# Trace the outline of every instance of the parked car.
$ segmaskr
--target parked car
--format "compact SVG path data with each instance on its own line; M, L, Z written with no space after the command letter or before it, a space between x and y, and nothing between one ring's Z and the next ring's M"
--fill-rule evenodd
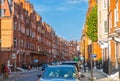
M75 67L79 70L77 71L80 71L80 64L78 62L74 61L64 61L60 64L65 65L72 65L77 66Z
M76 67L72 65L58 65L56 66L48 66L45 70L42 75L38 75L38 81L80 81L80 76L78 71Z
M47 65L46 63L42 65L42 70L44 70L48 67L48 63Z

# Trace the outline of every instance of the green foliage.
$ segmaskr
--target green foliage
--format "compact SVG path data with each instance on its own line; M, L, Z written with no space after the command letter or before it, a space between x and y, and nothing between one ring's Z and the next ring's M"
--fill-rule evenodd
M97 6L96 6L94 7L93 7L87 19L87 23L86 21L87 27L87 33L86 31L87 36L91 39L92 42L96 42L98 38L97 33Z

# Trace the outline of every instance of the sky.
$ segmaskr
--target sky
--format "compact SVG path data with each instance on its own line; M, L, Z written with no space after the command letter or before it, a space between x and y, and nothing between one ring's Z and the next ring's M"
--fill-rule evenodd
M31 4L33 4L33 6L36 12L42 17L42 21L45 22L51 26L55 32L57 36L61 37L66 40L70 41L71 40L75 40L80 41L81 36L82 32L82 29L84 25L86 17L86 13L88 8L88 0L28 0L26 1L30 1Z

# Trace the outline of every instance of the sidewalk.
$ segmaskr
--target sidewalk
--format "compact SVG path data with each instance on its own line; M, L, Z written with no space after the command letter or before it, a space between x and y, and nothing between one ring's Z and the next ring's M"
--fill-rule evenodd
M102 74L110 79L112 80L110 81L119 81L119 72L113 73L115 74L107 75L108 74L104 73L102 69L101 70L95 69Z
M111 78L103 74L103 73L96 69L93 70L93 75L95 80L93 81L112 81ZM82 74L86 75L84 76L87 77L91 78L91 71L86 70L86 71L85 73L83 69Z

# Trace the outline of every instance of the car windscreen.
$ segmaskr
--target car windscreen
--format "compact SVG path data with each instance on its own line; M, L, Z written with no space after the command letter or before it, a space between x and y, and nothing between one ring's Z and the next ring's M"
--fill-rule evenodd
M59 78L70 79L75 79L76 75L75 77L76 73L76 71L75 67L50 67L48 68L47 68L43 74L42 78L47 79Z

